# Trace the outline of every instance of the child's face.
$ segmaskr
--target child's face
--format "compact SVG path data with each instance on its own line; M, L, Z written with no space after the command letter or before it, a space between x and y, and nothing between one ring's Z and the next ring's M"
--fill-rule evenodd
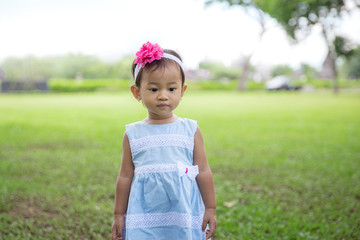
M173 111L178 105L186 89L186 85L182 86L181 74L179 68L176 64L172 64L163 69L159 69L155 71L144 71L142 74L140 90L137 86L132 87L132 91L134 95L137 99L142 101L148 110L149 114L149 118L159 120L168 118L172 117Z

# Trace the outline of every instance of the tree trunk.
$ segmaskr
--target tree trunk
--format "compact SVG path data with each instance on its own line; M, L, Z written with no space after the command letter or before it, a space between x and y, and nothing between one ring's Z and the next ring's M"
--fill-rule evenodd
M243 64L242 70L242 74L240 78L239 79L238 86L238 90L241 91L246 91L246 83L248 76L250 64L250 60L252 56L252 54L246 57L245 56L245 60Z
M261 31L259 35L259 39L256 46L251 53L247 56L245 58L242 69L242 74L238 81L238 88L236 88L240 91L246 91L246 82L248 78L250 67L250 61L252 57L256 51L260 44L267 29L265 27L265 21L264 21L262 13L259 12L260 16L260 19Z
M320 78L331 80L333 83L333 89L334 93L337 93L339 91L338 86L338 81L336 65L336 57L329 51L325 60L322 66L322 70L319 75Z
M330 51L330 56L331 62L333 69L334 76L333 81L333 91L335 94L339 93L339 92L338 75L336 65L336 58L335 53L331 53Z
M324 25L322 25L322 31L326 44L327 42L328 51L328 55L329 65L331 67L333 76L332 78L333 82L333 91L335 94L339 93L338 75L336 65L336 54L335 50L334 41L330 40L327 33Z

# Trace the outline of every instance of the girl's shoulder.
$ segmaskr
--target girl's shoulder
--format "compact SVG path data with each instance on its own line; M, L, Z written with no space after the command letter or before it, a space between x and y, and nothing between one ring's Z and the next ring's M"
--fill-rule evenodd
M125 125L126 133L130 132L135 131L138 129L144 128L146 124L144 120L140 121L131 123Z
M186 118L182 118L178 117L180 118L178 119L181 124L186 128L190 130L192 135L195 134L196 131L198 126L197 121L192 119Z
M143 120L142 121L132 122L134 123L129 123L125 125L126 129L129 128L137 127L138 126L146 122Z

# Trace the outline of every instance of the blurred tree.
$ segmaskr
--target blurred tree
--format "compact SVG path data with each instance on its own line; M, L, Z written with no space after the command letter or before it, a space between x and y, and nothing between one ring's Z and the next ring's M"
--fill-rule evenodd
M355 50L356 46L356 44L355 44L345 37L341 36L336 36L334 40L334 45L335 51L338 57L341 57L350 58L353 54Z
M292 77L294 73L294 70L290 67L286 65L278 65L273 68L272 67L271 73L272 77L283 75L287 76Z
M106 67L97 57L80 54L68 54L68 55L61 57L56 60L56 65L53 73L54 77L73 79L76 78L94 78L103 77L107 72Z
M241 74L241 72L238 68L230 67L226 67L223 63L219 62L209 61L204 61L199 63L199 69L205 69L209 71L210 73L210 77L217 80L226 78L227 79L231 80L234 79L238 79Z
M131 71L131 67L134 59L133 56L127 56L118 61L114 64L111 65L110 74L113 78L128 79L132 79L133 77Z
M99 78L105 78L132 79L131 70L132 58L126 57L115 63L104 62L94 56L91 56L79 54L69 54L64 56L46 57L38 58L34 56L29 56L21 58L16 58L12 57L6 59L2 62L1 67L3 69L6 80L18 80L25 81L45 79L53 77L56 78L65 78L69 79L82 78L90 79Z
M302 74L306 77L306 80L314 80L317 76L318 75L318 71L316 69L311 66L307 64L302 64L301 66L301 70Z
M256 1L246 0L207 0L205 3L207 6L212 4L215 2L226 2L231 6L235 5L239 5L243 7L245 11L247 11L248 15L253 18L259 23L260 29L258 36L258 41L255 48L246 56L245 55L242 64L242 73L240 78L238 78L239 82L238 83L238 90L242 91L246 91L246 81L248 80L249 74L251 70L251 59L255 53L259 46L268 27L266 26L268 18L264 13L257 5Z
M347 65L347 69L348 77L354 79L360 79L360 46L358 46L353 52L353 53L346 61Z
M43 59L37 58L34 56L26 56L28 57L20 58L12 57L5 59L2 65L3 70L5 73L5 79L8 80L34 81L41 80L51 77L51 63Z
M327 45L328 53L327 60L332 68L332 77L334 81L334 92L338 92L338 83L336 67L335 61L338 56L335 47L336 28L342 15L360 7L360 2L357 0L350 0L346 1L342 0L305 0L307 1L289 0L285 1L281 0L208 0L207 3L218 2L226 2L232 5L240 5L246 7L250 6L258 9L268 14L279 22L283 27L289 36L298 41L303 39L309 35L313 27L318 24L322 29L322 34Z

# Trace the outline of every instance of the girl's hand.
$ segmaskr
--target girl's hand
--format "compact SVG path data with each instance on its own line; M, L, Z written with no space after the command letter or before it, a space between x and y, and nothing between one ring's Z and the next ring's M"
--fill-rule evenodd
M124 226L125 224L124 219L124 215L114 215L114 221L112 227L112 240L124 240L123 231Z
M205 209L204 218L203 216L202 231L204 232L206 228L207 224L209 224L209 228L206 232L206 239L208 239L215 235L217 226L216 211L216 209Z

